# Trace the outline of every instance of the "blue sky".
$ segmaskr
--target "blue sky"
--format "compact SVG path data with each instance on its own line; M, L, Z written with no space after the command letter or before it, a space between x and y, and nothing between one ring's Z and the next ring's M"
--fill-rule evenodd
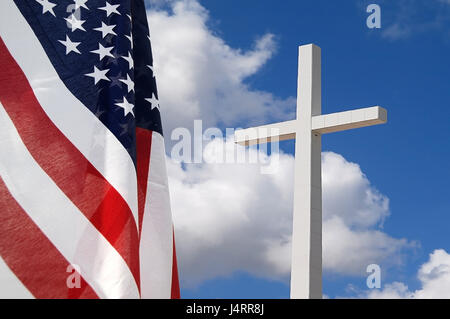
M243 77L242 84L249 90L269 93L284 103L285 114L296 111L288 99L296 96L297 62L297 46L303 44L314 43L322 48L322 113L329 113L379 104L388 110L388 124L327 135L322 138L323 150L341 154L348 162L357 163L372 186L389 199L389 215L379 230L396 238L404 238L415 246L402 254L402 261L382 272L382 285L401 281L412 291L424 288L417 275L419 268L430 260L430 254L437 249L450 250L448 227L450 220L450 58L450 3L444 0L426 1L294 1L245 0L241 1L199 1L206 15L205 26L210 33L231 48L244 52L254 50L256 41L266 34L273 34L273 47L270 56L258 65L257 71ZM286 281L237 270L200 281L193 285L182 285L182 298L288 298L289 287ZM324 271L323 292L330 297L352 297L364 295L366 277ZM382 29L368 29L366 25L366 8L370 2L381 6ZM148 3L148 9L171 12L170 4ZM279 117L271 115L256 119L261 124L277 121ZM293 142L286 142L281 144L284 152L293 154ZM250 121L234 119L235 126L250 126ZM219 118L216 124L223 129L226 125ZM164 92L164 83L160 87Z

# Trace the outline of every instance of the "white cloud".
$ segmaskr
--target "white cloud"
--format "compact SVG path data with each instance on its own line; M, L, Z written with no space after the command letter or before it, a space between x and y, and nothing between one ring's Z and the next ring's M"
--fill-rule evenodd
M373 263L382 264L386 267L394 265L400 265L404 259L401 253L404 248L414 247L416 243L411 243L404 239L396 239L381 231L384 220L389 216L389 200L372 186L357 164L348 162L339 154L327 152L322 157L323 212L323 264L324 270L345 275L365 275L366 266Z
M348 162L340 155L332 153L328 153L323 159L324 163L322 181L323 188L328 190L324 197L324 219L330 219L335 216L339 217L348 225L358 228L367 228L378 224L382 225L383 221L389 214L389 199L370 186L370 182L362 172L358 164ZM339 201L338 198L346 198L346 201Z
M196 1L168 1L169 9L161 9L158 5L148 12L148 17L161 107L164 131L170 132L177 127L192 128L194 119L202 119L205 127L231 125L261 123L268 119L275 120L295 117L291 113L295 108L295 98L282 99L274 97L271 93L253 90L245 84L244 80L256 73L275 53L276 47L273 34L266 34L257 39L252 50L246 51L232 48L207 27L209 12Z
M168 159L169 179L180 267L181 277L185 284L194 284L213 277L229 275L235 271L242 270L258 275L265 275L271 277L272 272L275 278L281 278L286 275L289 268L289 249L283 249L289 242L291 219L292 185L291 174L293 167L292 155L280 154L280 171L276 175L261 175L259 164L204 164L200 166L188 165L185 171L177 164ZM210 142L217 147L222 147L224 142L217 140ZM227 143L228 153L234 148L234 143ZM239 146L240 153L245 151Z
M401 265L404 258L402 254L403 249L415 247L414 243L410 243L405 239L396 239L379 230L369 229L354 230L339 217L336 216L328 220L325 220L323 224L323 254L324 258L323 263L324 270L345 275L366 275L366 267L371 264L382 264L385 269L394 265ZM345 201L344 197L339 200ZM324 193L328 190L325 188ZM374 207L375 211L378 208Z
M285 281L289 278L292 222L293 159L291 155L280 153L278 174L262 175L258 164L216 164L188 165L185 170L169 159L169 178L180 266L181 278L185 285L190 286L211 278L229 275L236 271L243 271L270 279ZM388 215L388 199L375 190L356 164L348 162L338 154L328 152L323 154L323 201L324 231L323 248L324 258L323 265L326 272L350 275L365 274L367 264L399 265L402 261L402 251L412 245L405 240L393 238L381 231L378 226ZM215 139L210 146L223 149L223 142ZM226 152L233 151L234 143L228 142L225 146ZM238 148L239 152L246 152L243 148ZM248 152L259 152L251 148Z
M392 299L397 298L414 298L419 299L442 298L450 298L450 255L444 249L438 249L429 255L429 260L420 267L417 276L421 284L421 288L411 292L404 283L399 282L395 282L388 284L381 290L372 290L363 295L365 297L377 299L388 298Z

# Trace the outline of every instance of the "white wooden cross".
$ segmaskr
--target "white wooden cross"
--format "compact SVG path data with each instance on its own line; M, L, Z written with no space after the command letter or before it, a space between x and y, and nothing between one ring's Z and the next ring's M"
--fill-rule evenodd
M387 119L387 111L381 107L377 106L325 115L321 115L321 50L317 45L310 44L299 47L297 118L294 120L242 130L235 131L235 142L244 145L251 145L279 140L296 139L295 148L295 172L292 245L291 282L290 296L295 299L322 298L322 211L321 154L321 134L386 123Z

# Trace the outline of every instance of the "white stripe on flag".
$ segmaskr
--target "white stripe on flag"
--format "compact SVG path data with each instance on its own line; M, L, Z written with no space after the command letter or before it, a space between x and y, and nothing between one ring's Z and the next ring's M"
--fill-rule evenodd
M152 137L149 174L145 207L143 221L140 244L141 294L142 298L171 298L172 271L173 253L173 228L165 158L164 139L159 133L153 132Z
M0 255L0 299L34 299L34 297L18 278L16 276L7 265Z
M33 221L67 260L72 264L77 265L81 268L81 274L86 281L94 290L100 298L139 298L139 292L134 277L122 257L56 185L53 181L34 160L23 143L13 123L0 102L0 139L2 147L0 154L0 174L11 194Z
M136 171L132 159L121 143L115 137L67 88L61 80L31 28L14 3L8 0L2 2L0 13L0 34L9 51L25 74L36 97L45 112L58 128L79 150L120 194L128 204L133 214L137 228L138 226L137 186Z

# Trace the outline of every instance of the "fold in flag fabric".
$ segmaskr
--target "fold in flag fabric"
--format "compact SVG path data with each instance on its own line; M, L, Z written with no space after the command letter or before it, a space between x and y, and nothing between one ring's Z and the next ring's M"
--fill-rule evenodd
M1 0L0 8L0 298L179 298L179 290L174 237L166 168L164 143L149 32L143 0Z

